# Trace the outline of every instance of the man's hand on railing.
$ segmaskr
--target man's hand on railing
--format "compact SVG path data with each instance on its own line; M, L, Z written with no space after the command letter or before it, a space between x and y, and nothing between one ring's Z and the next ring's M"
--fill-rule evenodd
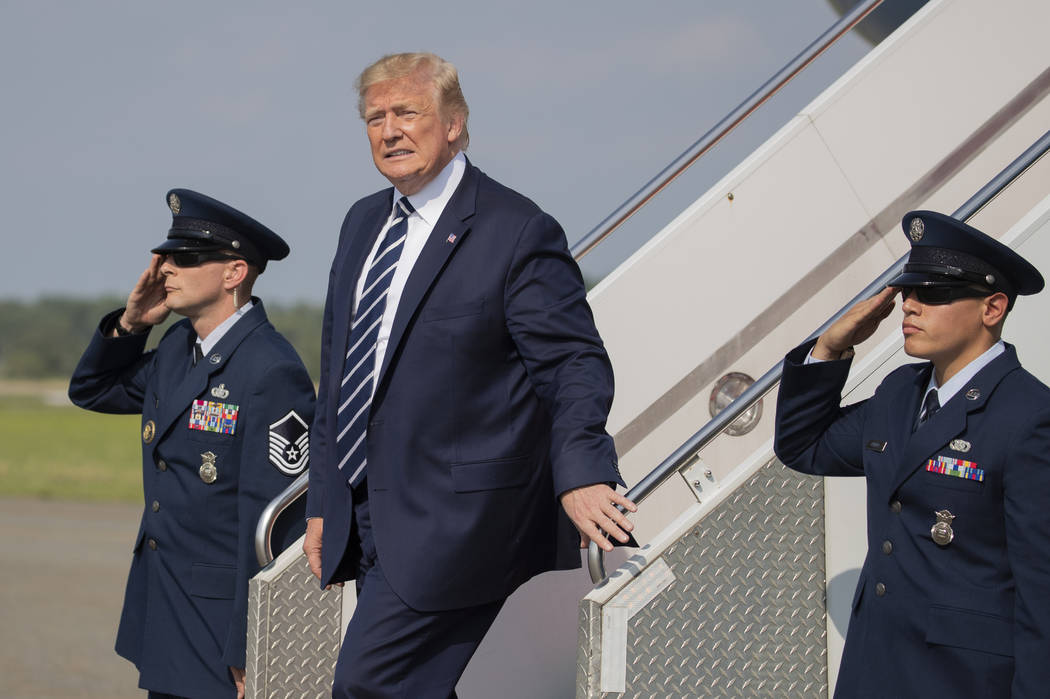
M613 550L613 544L608 540L606 535L611 535L622 543L628 543L632 538L626 533L633 530L634 526L615 505L620 505L632 513L638 509L635 504L604 483L599 483L568 490L560 496L561 504L581 535L581 548L587 548L592 540L606 552Z

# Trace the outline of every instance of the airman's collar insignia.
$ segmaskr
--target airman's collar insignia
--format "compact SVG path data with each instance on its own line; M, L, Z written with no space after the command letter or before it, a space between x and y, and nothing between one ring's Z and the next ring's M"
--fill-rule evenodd
M966 392L965 397L969 400L974 401L980 398L982 392L977 388L971 388Z
M217 353L214 353L209 356L209 362L214 365L220 363L222 359L221 355Z
M915 217L910 221L909 236L913 242L918 242L923 238L924 232L924 224L921 218Z

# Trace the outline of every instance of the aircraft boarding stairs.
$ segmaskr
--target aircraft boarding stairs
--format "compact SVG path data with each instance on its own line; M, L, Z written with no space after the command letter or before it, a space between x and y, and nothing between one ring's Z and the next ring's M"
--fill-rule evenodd
M908 251L898 220L910 208L951 211L1041 135L1050 118L1050 49L1039 35L1050 7L1032 0L992 4L974 0L932 0L593 289L589 298L616 372L618 390L608 426L616 441L623 477L647 498L634 518L642 548L610 555L611 575L594 586L583 573L546 573L523 586L508 602L458 686L460 697L678 696L826 696L834 681L850 600L865 546L863 483L798 476L776 463L771 451L773 397L744 406L775 388L776 378L743 390L849 298ZM352 586L320 592L296 544L283 552L250 583L248 697L324 697L354 599ZM1039 267L1050 269L1046 164L1036 164L970 221L1016 246ZM846 400L861 399L901 358L896 324L889 322L858 353ZM1047 381L1034 349L1044 344L1021 336L1038 332L1041 295L1018 304L1006 329L1027 367ZM276 516L305 490L305 477L264 514L258 545L261 560L271 560L268 541ZM595 548L586 562L599 579L604 570ZM710 415L739 396L732 409L700 429Z

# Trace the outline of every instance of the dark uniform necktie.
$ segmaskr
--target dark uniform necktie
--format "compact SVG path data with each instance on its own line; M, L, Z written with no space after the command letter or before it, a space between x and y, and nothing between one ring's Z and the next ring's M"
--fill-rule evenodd
M941 407L936 389L931 389L926 395L918 422L918 427L920 427L928 421Z
M199 341L194 343L192 360L193 366L196 366L199 361L203 358L203 352L201 343Z
M339 394L337 443L338 467L351 486L356 486L364 479L366 463L366 435L376 369L375 354L380 325L384 314L389 286L402 252L407 233L407 219L414 210L408 200L403 197L398 200L396 210L398 216L388 230L367 273L365 282L352 323L347 346L342 383Z

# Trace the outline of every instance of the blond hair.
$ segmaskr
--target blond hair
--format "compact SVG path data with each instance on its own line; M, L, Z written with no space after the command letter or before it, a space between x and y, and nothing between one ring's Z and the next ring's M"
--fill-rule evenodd
M457 70L453 64L432 53L415 52L411 53L387 54L363 70L355 83L359 98L358 105L360 117L364 118L365 110L365 94L368 88L380 82L408 77L417 73L434 87L438 101L439 111L444 115L450 115L462 118L462 131L455 144L459 150L465 150L469 142L467 123L469 115L469 109L460 86Z

